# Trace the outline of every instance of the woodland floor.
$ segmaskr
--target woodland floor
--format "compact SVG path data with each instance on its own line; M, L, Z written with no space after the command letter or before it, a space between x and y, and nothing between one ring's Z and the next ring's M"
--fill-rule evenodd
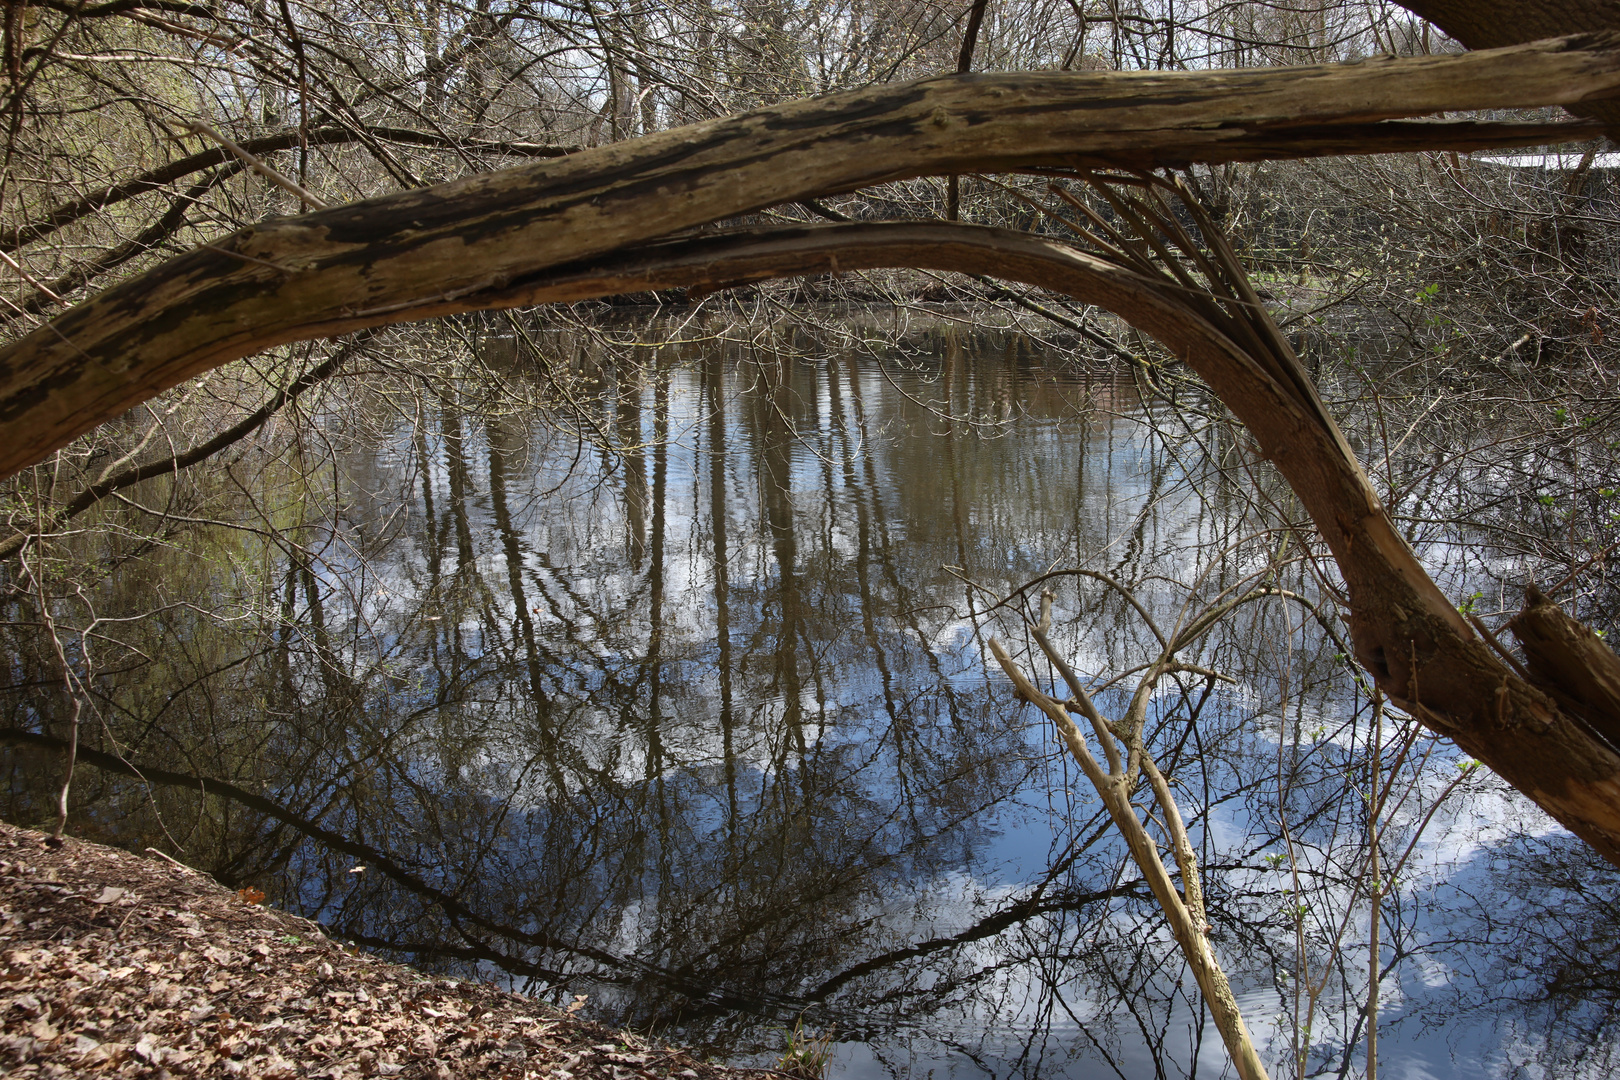
M189 867L68 838L60 847L48 845L44 834L0 823L0 1074L16 1077L137 1076L554 1078L558 1080L767 1080L784 1074L715 1065L624 1032L615 1032L499 988L439 978L347 950L306 920L257 904Z

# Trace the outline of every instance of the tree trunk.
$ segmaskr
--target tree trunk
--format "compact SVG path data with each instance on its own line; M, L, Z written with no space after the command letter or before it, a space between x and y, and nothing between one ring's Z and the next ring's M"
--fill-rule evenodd
M705 290L766 278L896 265L990 275L1059 290L1114 311L1185 359L1245 424L1311 513L1348 583L1355 654L1391 698L1490 766L1620 866L1620 753L1499 662L1418 565L1306 380L1245 352L1163 283L1038 236L942 223L796 228L630 246L762 207L904 177L962 171L1109 165L1136 167L1312 154L1363 136L1362 152L1387 148L1379 119L1453 109L1574 103L1620 90L1620 45L1606 36L1542 43L1497 52L1274 71L1169 74L954 76L795 103L531 166L249 227L87 301L0 353L0 472L11 474L93 426L193 374L278 343L458 312L679 286ZM1420 136L1442 145L1449 128L1419 124Z
M1526 653L1531 681L1550 694L1565 711L1583 720L1612 747L1620 748L1620 658L1589 628L1571 618L1532 584L1526 588L1524 608L1508 625Z
M1597 35L1457 56L1369 60L1353 64L1242 71L954 75L791 103L532 165L246 227L78 305L0 354L0 476L10 475L91 428L188 377L275 344L419 318L426 309L502 289L559 265L769 206L897 179L956 172L1087 167L1150 168L1316 154L1549 142L1560 138L1545 126L1378 124L1386 119L1455 110L1564 104L1620 93L1620 37Z
M1471 49L1496 48L1566 34L1620 29L1620 0L1419 0L1399 0L1402 6L1439 27L1454 39Z
M1503 47L1554 36L1584 32L1593 33L1620 30L1620 0L1450 0L1397 0L1402 6L1429 21L1469 49L1487 49ZM1594 102L1569 108L1576 115L1595 118L1607 124L1611 138L1620 138L1620 102Z

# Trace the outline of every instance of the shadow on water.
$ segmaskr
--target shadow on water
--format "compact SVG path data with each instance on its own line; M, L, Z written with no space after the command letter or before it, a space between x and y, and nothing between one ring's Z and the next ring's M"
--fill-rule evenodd
M1169 580L1237 581L1252 506L1223 494L1218 431L1178 441L1157 433L1128 373L1080 374L1041 367L1041 353L1015 334L969 336L938 326L887 363L849 349L675 342L609 368L573 361L595 385L586 410L570 419L487 409L448 390L376 419L378 437L343 448L328 469L291 476L267 468L249 492L286 541L223 528L141 556L102 586L101 610L146 612L96 686L104 732L87 751L75 820L79 833L133 845L166 841L232 884L254 884L345 938L422 965L559 998L582 993L603 1020L659 1030L724 1054L770 1053L794 1019L836 1035L839 1067L853 1075L1219 1075L1222 1055L1139 880L1037 717L984 664L994 595L1056 566L1106 569L1162 616L1183 600ZM1278 913L1276 800L1290 804L1302 838L1334 829L1328 794L1342 789L1361 709L1338 662L1286 646L1310 635L1276 608L1242 619L1211 641L1209 657L1250 677L1236 689L1169 695L1155 708L1155 753L1184 779L1210 879L1214 933L1262 1039L1279 1029L1292 931ZM37 646L17 646L6 693L10 818L37 821L51 797L49 665ZM1116 600L1072 582L1059 590L1060 636L1085 671L1104 674L1142 662L1146 633ZM1347 988L1321 1020L1321 1068L1348 1067L1357 1009ZM1486 1057L1415 1037L1405 1051L1438 1076ZM1419 949L1434 921L1414 908L1387 931L1395 948ZM496 344L485 360L523 379L522 349ZM21 642L30 623L19 608L6 632Z

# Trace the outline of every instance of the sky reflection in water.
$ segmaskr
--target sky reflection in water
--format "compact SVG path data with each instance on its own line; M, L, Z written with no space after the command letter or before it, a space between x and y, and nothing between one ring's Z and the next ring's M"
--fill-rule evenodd
M411 959L558 995L587 994L594 1014L737 1054L774 1054L794 1018L837 1037L835 1072L852 1077L1221 1075L1225 1055L1134 872L1041 720L986 663L993 597L1049 569L1082 566L1119 577L1167 624L1196 576L1210 592L1245 574L1251 511L1216 478L1200 443L1155 436L1127 375L1049 372L1016 336L931 333L905 364L834 352L815 363L675 347L607 380L594 428L611 436L616 454L537 417L470 415L449 402L342 459L342 505L320 562L285 568L304 630L282 640L281 692L321 707L289 710L260 750L276 797L402 870L349 874L356 859L309 841L220 853L235 874L277 880L284 900L358 941ZM1215 940L1260 1041L1286 1028L1292 950L1277 820L1286 811L1305 866L1329 878L1348 818L1332 806L1355 762L1357 701L1342 668L1282 603L1254 606L1212 637L1200 660L1247 676L1240 687L1160 695L1154 756L1183 779L1183 810L1203 844ZM1461 908L1424 906L1448 877L1488 892L1496 878L1468 861L1495 837L1547 828L1522 802L1487 785L1452 798L1422 841L1384 934L1412 955L1384 979L1387 1022L1450 994L1448 961L1422 948ZM1392 1022L1381 1033L1385 1076L1472 1076L1499 1065L1512 1042L1535 1043L1511 1018L1474 1018L1443 1032ZM1084 674L1110 673L1151 659L1149 634L1115 599L1071 580L1058 584L1057 637ZM1366 984L1363 956L1325 990L1310 1067L1336 1073ZM1453 752L1416 780L1419 795L1444 783ZM1326 882L1310 898L1329 908L1345 890Z

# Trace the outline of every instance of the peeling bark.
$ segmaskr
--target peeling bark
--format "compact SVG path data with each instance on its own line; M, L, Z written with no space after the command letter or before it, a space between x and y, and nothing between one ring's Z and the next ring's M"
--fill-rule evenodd
M1508 625L1526 653L1531 680L1553 697L1565 711L1585 720L1611 747L1620 748L1620 658L1589 628L1572 618L1533 584L1526 588L1524 608Z

